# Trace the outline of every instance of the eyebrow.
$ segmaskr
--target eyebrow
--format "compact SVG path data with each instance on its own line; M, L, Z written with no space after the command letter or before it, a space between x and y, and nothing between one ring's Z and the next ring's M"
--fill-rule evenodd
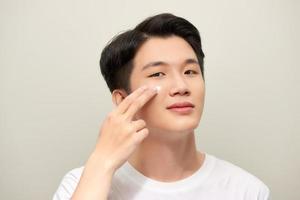
M153 61L155 62L151 62L147 64L144 67L143 65L142 71L150 67L154 67L162 65L168 66L169 64L165 62L161 61ZM188 58L190 59L186 59L183 63L184 65L189 64L195 64L199 65L198 61L192 58Z

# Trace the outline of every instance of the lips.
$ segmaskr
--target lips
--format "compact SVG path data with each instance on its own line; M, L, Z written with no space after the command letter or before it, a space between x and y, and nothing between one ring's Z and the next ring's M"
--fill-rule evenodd
M179 108L192 107L193 109L194 105L192 103L188 102L179 102L175 103L167 107L167 109Z

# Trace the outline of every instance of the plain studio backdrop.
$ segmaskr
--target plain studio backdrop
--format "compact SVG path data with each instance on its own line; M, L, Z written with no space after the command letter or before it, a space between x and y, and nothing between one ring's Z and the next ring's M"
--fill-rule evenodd
M300 5L298 0L274 0L182 1L138 1L88 0L84 1L64 0L43 1L39 0L0 0L0 7L0 146L0 199L22 200L27 199L51 199L65 173L74 168L84 165L96 142L101 124L106 115L113 107L110 93L101 75L98 63L102 49L113 36L123 31L130 29L147 17L163 12L169 12L187 19L199 29L202 39L205 56L206 97L203 114L199 126L196 130L197 148L238 165L256 176L269 186L273 199L283 200L293 200L300 199L300 155L300 134L299 95L300 87L299 34Z

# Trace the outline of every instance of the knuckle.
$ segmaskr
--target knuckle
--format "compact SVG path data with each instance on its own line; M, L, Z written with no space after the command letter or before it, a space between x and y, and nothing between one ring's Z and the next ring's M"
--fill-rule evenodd
M122 122L122 117L118 115L116 115L116 114L112 112L107 115L107 119L110 123L118 125L119 124Z
M107 119L110 121L114 119L114 114L115 113L111 112L107 114Z
M146 128L144 128L143 131L146 135L147 134L149 133L149 130Z
M138 136L137 134L135 138L136 142L136 143L140 143L144 138L148 136L149 132L150 131L146 128L142 129L138 134Z
M126 128L126 132L129 133L130 133L134 132L134 128L131 126L127 126Z
M114 121L115 126L124 126L123 123L124 125L124 120L122 116L119 116L115 118Z
M139 120L140 125L144 127L145 125L146 127L146 122L143 120Z

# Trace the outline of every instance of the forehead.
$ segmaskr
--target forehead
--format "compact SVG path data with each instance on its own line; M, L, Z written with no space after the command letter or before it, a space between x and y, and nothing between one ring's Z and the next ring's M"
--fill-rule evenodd
M172 36L165 38L157 37L153 37L147 40L140 48L136 54L133 61L135 68L141 70L143 66L151 62L162 61L170 64L171 65L179 65L187 59L194 58L196 61L197 59L196 55L190 44L186 42L183 38L176 36Z

